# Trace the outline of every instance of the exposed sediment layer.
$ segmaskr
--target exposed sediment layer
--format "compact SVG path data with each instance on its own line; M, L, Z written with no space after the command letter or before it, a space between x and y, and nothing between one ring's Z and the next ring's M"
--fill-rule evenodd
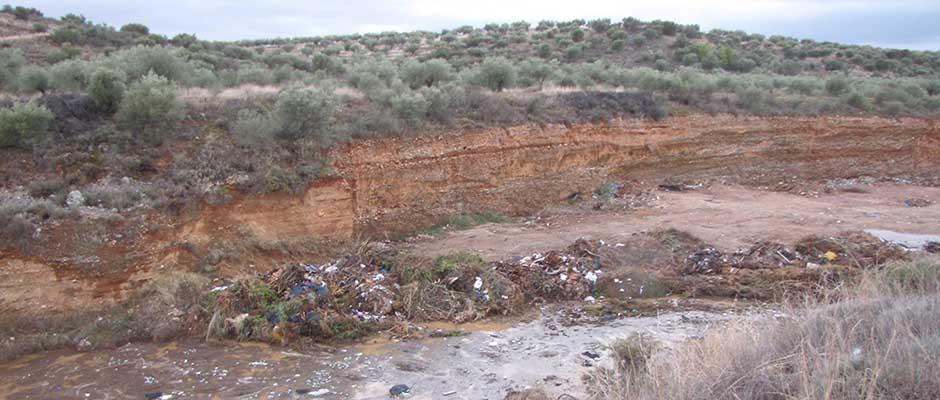
M280 194L243 198L223 206L207 206L197 219L172 232L161 232L128 249L107 248L100 260L123 260L123 264L100 268L89 264L80 268L61 261L0 257L0 276L18 277L1 286L0 310L23 310L41 304L54 309L73 309L76 302L118 298L159 270L194 267L198 261L174 243L197 247L221 240L251 239L266 242L318 239L382 238L427 227L446 215L467 211L494 211L509 215L526 215L579 192L589 193L604 182L634 179L648 181L714 179L752 185L772 185L782 180L817 180L863 176L916 176L940 185L940 126L936 120L823 117L791 117L769 118L693 115L662 120L622 120L605 123L575 125L519 126L458 135L358 141L334 152L336 176L315 182L301 195Z

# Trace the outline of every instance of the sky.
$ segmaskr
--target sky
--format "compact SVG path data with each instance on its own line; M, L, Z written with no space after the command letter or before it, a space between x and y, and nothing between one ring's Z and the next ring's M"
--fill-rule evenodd
M393 0L377 1L355 0L279 0L257 1L220 0L166 0L158 1L118 0L38 0L13 4L37 8L50 17L57 18L69 13L80 14L97 23L105 23L117 27L130 22L144 23L154 32L170 36L180 33L191 33L206 40L232 40L375 32L425 30L436 31L467 25L479 26L491 22L558 20L609 18L614 21L630 16L644 20L663 19L688 24L699 24L704 32L715 28L838 42L920 50L940 51L940 1L936 0L722 0L662 0L652 1L608 0Z

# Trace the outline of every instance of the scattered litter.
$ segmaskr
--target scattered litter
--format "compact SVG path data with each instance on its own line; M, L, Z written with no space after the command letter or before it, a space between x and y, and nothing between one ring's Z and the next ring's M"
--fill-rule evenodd
M600 358L601 354L597 352L591 351L585 351L581 353L584 356L595 360Z
M902 204L906 207L910 208L911 207L925 207L929 206L934 203L930 200L921 198L913 198L902 201Z
M738 251L732 256L735 267L739 268L758 269L776 267L782 267L792 265L801 259L801 255L782 244L770 241L761 241L744 251Z
M936 241L928 241L924 247L924 249L926 252L935 254L940 253L940 242Z
M152 393L147 393L144 395L145 399L150 400L170 400L174 398L174 395L170 393L156 392L150 392Z
M704 247L695 251L687 257L686 265L682 272L685 274L709 274L718 272L723 264L727 264L728 260L724 258L720 251L713 247Z
M592 284L596 284L598 278L595 272L593 271L588 271L585 275L585 279L592 283Z
M399 384L390 388L389 393L393 396L402 396L410 393L411 388L408 386L404 384Z
M659 185L659 188L664 191L676 191L681 192L686 191L697 190L703 188L705 184L699 183L695 184L663 184Z
M448 391L443 393L442 392L442 396L449 396L453 395L457 393L457 391Z
M596 301L595 297L591 296L588 296L584 298L584 301L588 303L595 303Z

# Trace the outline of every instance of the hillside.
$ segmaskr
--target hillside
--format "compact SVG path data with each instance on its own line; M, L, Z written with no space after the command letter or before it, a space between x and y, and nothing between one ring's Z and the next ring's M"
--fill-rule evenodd
M499 24L432 32L393 33L248 41L231 43L203 41L187 33L168 38L151 33L145 25L130 23L117 29L71 14L55 21L32 9L7 7L0 14L0 81L7 109L0 111L0 151L4 200L0 220L7 245L28 250L27 233L53 221L78 217L67 208L68 193L80 190L87 204L122 215L139 215L142 211L178 215L206 204L225 204L234 198L269 193L303 193L311 181L336 175L336 148L351 140L384 137L430 136L528 125L602 123L624 118L664 119L701 113L767 116L940 116L940 53L880 49L722 31L700 32L698 28L664 21L642 22L635 19Z
M35 9L6 6L0 14L0 398L385 398L411 392L416 398L588 399L931 398L940 388L933 372L940 357L938 313L940 234L940 53L886 49L723 31L701 32L697 26L635 19L498 24L449 30L223 42L206 41L186 33L165 37L136 22L113 28L74 14L51 20Z

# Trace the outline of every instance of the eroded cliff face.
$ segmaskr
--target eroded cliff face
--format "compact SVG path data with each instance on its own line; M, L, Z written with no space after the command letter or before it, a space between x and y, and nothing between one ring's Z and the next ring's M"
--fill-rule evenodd
M813 180L864 175L881 176L910 175L940 177L940 128L934 121L869 118L750 118L693 116L662 121L632 120L573 126L529 126L434 138L359 141L337 155L337 169L352 191L353 233L368 235L394 234L426 226L443 216L467 210L492 210L515 216L532 212L579 192L589 193L605 181L629 179L647 180L721 178L731 182L768 185L783 179L804 179Z
M862 176L918 176L940 185L940 126L934 121L913 119L853 118L753 118L722 116L690 116L659 121L627 120L601 124L533 126L489 130L470 134L400 139L381 139L356 142L334 153L336 177L314 182L302 196L282 194L245 198L223 206L207 206L196 220L182 224L177 230L152 236L142 248L130 249L123 255L116 249L101 260L123 259L128 267L115 266L91 275L71 272L97 270L94 266L74 267L57 262L0 257L0 276L33 276L37 279L8 280L0 297L0 308L19 310L36 303L67 309L86 297L112 299L145 281L151 273L174 268L193 268L199 261L183 248L204 246L220 240L254 240L269 242L321 239L340 240L369 237L382 238L428 227L447 215L467 211L492 211L515 216L532 213L578 192L589 193L605 182L627 180L647 181L717 179L726 182L765 186L785 181L815 180ZM53 276L57 283L45 283L46 290L37 290L35 286ZM67 301L60 301L65 290L75 294ZM28 275L17 274L27 266Z
M197 242L211 239L213 230L237 230L263 240L291 240L299 238L346 239L354 237L385 237L425 228L445 216L466 211L493 211L516 216L534 212L578 192L588 193L609 180L651 180L720 178L729 182L769 186L783 180L817 180L865 175L878 176L920 176L936 179L940 174L940 126L934 121L909 119L857 118L763 118L692 116L661 121L624 120L601 124L525 126L449 136L359 141L333 154L338 177L315 182L303 196L274 195L247 199L210 212L184 235Z

